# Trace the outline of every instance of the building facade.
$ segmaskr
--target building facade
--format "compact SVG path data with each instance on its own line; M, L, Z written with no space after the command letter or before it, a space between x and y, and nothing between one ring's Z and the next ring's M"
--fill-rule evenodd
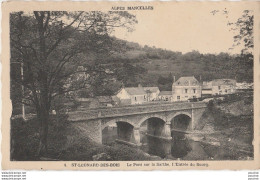
M236 90L244 90L253 89L253 83L241 82L243 83L236 83Z
M162 101L172 101L172 91L161 91L158 96L159 100Z
M203 96L210 95L221 95L232 94L236 92L236 80L230 79L218 79L207 82L203 82L202 93Z
M144 90L147 94L147 101L153 101L158 100L158 98L160 91L158 87L143 87Z
M202 86L202 96L205 97L212 96L213 92L212 91L212 82L210 81L203 81Z
M124 87L120 89L116 95L120 100L122 105L129 104L141 104L146 103L150 101L153 101L158 100L158 96L160 92L159 88L157 87L143 87L140 85L137 86L139 87Z
M142 104L147 101L147 94L144 90L142 86L137 86L139 87L125 87L121 88L117 94L115 95L120 99L121 103L121 104L125 105L126 104L122 102L125 102L131 104Z
M199 98L201 97L201 86L199 82L194 76L189 76L191 77L183 77L179 78L176 82L173 83L172 88L172 100L175 101L186 101L190 99Z

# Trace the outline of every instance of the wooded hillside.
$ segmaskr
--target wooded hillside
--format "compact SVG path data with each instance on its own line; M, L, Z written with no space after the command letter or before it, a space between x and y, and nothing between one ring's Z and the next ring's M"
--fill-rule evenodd
M184 53L166 50L154 47L150 47L146 46L142 47L137 43L129 42L121 40L117 40L126 46L124 53L113 55L114 61L121 62L137 67L144 68L140 77L133 82L129 82L129 80L124 82L125 86L132 86L141 83L145 86L159 86L161 90L171 90L171 85L174 75L177 79L182 76L195 76L199 81L200 75L202 81L204 81L221 78L230 78L235 79L239 82L245 81L249 82L253 82L253 61L245 56L243 58L240 54L236 55L231 55L227 53L213 54L203 54L197 51L194 51L183 54Z

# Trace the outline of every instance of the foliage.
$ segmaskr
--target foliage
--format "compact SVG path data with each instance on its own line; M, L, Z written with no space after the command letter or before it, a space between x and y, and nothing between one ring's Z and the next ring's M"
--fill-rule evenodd
M15 118L17 119L12 119L11 124L11 159L14 160L20 160L18 161L25 160L25 161L32 160L39 160L39 157L35 156L37 155L38 145L40 140L39 138L39 134L38 130L39 126L39 122L35 119L31 119L26 121L20 118ZM66 141L66 134L64 133L67 126L66 117L62 116L51 116L51 120L49 126L48 147L48 153L46 156L53 158L57 158L57 157Z
M118 48L109 36L112 31L117 27L122 27L131 31L133 26L137 22L134 16L126 12L109 12L105 13L97 11L89 12L36 11L35 11L31 13L17 12L11 13L10 18L11 59L11 63L19 63L23 66L24 73L23 77L16 75L14 69L11 69L11 78L13 82L24 87L24 93L21 98L22 102L35 107L40 128L40 141L38 154L40 155L47 151L47 140L49 116L49 112L54 98L59 95L68 94L75 91L91 87L93 82L96 83L95 79L110 78L105 75L110 73L105 65L108 56L114 52ZM79 69L79 65L84 67Z
M114 61L118 63L118 64L127 63L133 66L139 66L147 70L145 73L141 74L142 75L138 81L144 86L158 86L162 90L171 90L170 82L166 83L168 77L170 73L177 79L182 76L195 76L199 80L206 81L222 78L227 78L236 79L239 83L244 81L249 82L253 82L253 62L250 58L250 54L246 55L237 54L233 55L227 53L211 54L203 54L197 51L194 51L183 54L178 52L163 50L159 48L145 46L143 47L136 43L126 42L128 41L118 40L126 43L123 43L130 48L123 54L124 58L123 59L117 58L118 61ZM154 56L153 58L148 55L149 53L156 54L156 59ZM165 52L167 55L164 54L159 52ZM117 57L116 53L114 56Z
M104 152L110 156L112 160L118 161L119 160L148 160L150 157L145 156L141 151L135 148L122 145L113 144L111 147L97 144L91 141L86 137L79 136L78 138L73 140L72 142L68 141L68 136L71 132L75 137L77 132L73 131L72 133L64 117L58 116L51 116L51 120L49 125L48 148L48 152L46 155L47 158L58 160L77 160L81 161L88 160L92 160L93 156L100 153ZM26 161L40 161L39 157L35 156L37 150L37 146L39 142L39 134L37 130L38 125L38 121L32 119L28 121L24 121L21 119L15 119L11 121L12 125L11 135L13 149L11 155L11 160Z
M253 24L254 20L253 11L249 10L244 10L243 13L242 17L241 17L234 23L230 23L228 24L234 26L233 30L238 30L239 32L239 34L234 36L234 45L238 45L243 44L244 46L241 53L244 54L251 54L252 56L254 46L253 31Z
M170 90L172 90L173 76L170 72L169 75L166 77L164 77L160 75L157 82L160 90L172 91Z

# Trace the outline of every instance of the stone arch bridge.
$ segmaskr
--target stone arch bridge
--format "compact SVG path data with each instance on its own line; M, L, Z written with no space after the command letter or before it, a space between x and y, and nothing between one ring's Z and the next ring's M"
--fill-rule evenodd
M68 113L71 126L81 132L83 136L87 136L94 141L98 143L102 143L102 130L112 124L117 124L117 131L118 141L134 145L141 145L140 136L141 127L145 124L147 127L147 131L146 135L158 138L169 140L173 137L171 133L173 129L183 131L193 131L201 122L201 117L206 108L206 104L203 102L177 102L175 103L166 103L148 104L119 107L110 107L95 109L83 109Z

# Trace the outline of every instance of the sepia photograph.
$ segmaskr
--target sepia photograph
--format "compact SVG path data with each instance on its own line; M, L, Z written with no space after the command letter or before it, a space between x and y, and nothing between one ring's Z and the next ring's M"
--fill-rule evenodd
M255 12L254 3L246 6L238 4L211 4L166 2L164 3L109 3L103 8L80 10L61 10L29 8L8 11L9 51L10 55L8 61L9 70L8 75L9 91L11 107L9 119L2 119L8 123L9 142L8 143L9 162L40 161L72 161L81 162L114 161L114 167L118 167L118 161L132 162L130 166L141 167L148 161L158 162L155 166L193 166L188 162L195 162L196 168L209 166L208 162L224 161L255 162L255 145L259 146L255 140L254 101L254 42ZM80 166L73 163L69 166ZM3 112L6 107L3 103Z

